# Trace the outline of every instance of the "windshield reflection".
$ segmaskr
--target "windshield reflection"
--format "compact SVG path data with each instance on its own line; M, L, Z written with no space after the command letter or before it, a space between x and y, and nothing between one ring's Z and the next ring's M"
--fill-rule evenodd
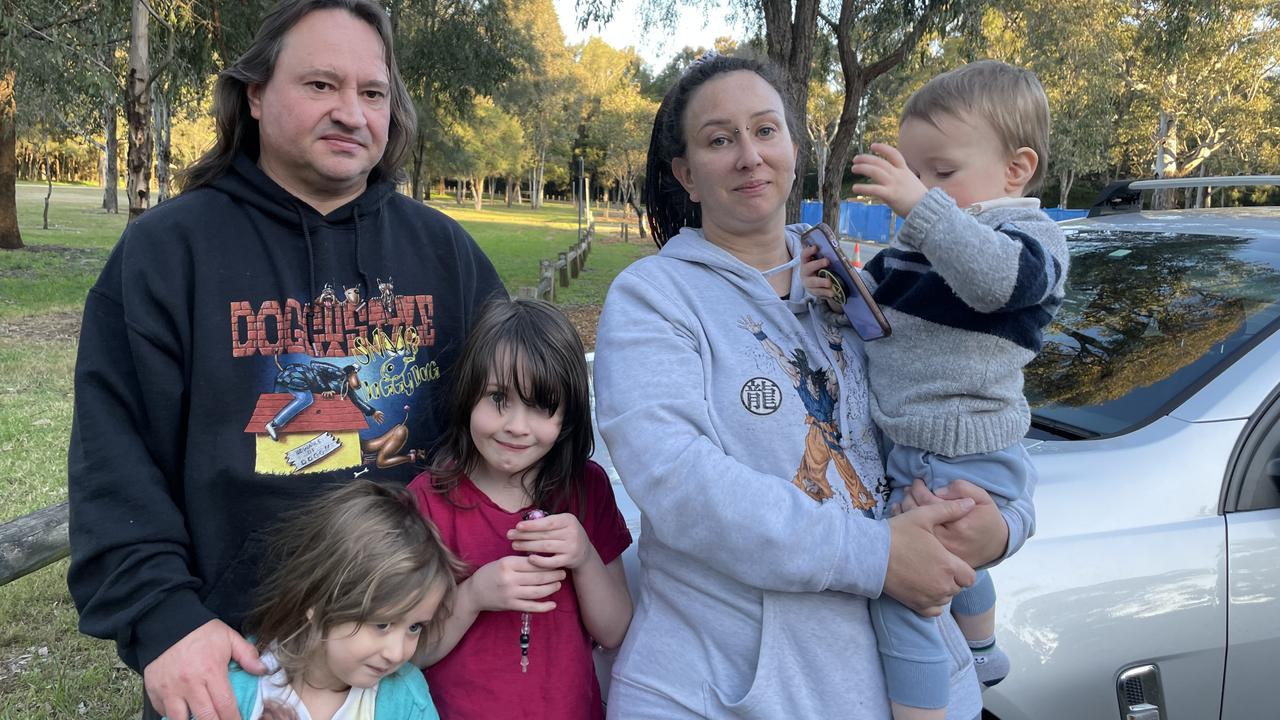
M1054 323L1046 331L1043 351L1026 369L1026 396L1037 418L1079 428L1090 434L1115 434L1146 422L1184 389L1197 382L1275 320L1280 289L1280 259L1275 242L1220 236L1082 229L1067 234L1072 253L1066 300Z

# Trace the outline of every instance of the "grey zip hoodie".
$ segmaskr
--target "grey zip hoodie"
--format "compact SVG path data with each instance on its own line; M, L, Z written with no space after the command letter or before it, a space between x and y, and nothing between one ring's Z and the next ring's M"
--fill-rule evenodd
M780 270L792 275L790 300L778 299L764 275L703 238L701 231L686 228L655 256L634 263L613 281L598 328L595 381L599 425L624 486L642 512L640 593L634 619L614 667L614 680L666 697L693 716L771 718L888 718L889 708L866 600L881 593L888 561L889 529L878 517L884 483L876 430L871 422L862 348L852 330L832 326L809 306L795 261ZM950 616L943 616L943 634L955 660L948 717L974 719L981 704L968 650ZM786 229L792 258L800 256L799 225Z

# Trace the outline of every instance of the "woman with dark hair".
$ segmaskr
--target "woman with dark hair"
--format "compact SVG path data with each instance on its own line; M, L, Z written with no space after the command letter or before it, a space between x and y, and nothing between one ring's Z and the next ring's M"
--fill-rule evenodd
M885 520L879 435L870 419L862 348L856 334L817 311L800 278L802 226L785 225L785 204L796 175L792 116L772 68L755 60L718 56L696 62L668 92L655 119L648 162L646 202L659 253L629 266L612 284L599 327L595 363L598 422L622 481L642 512L640 595L636 612L613 672L608 714L628 718L724 717L885 718L890 711L867 600L885 593L927 616L938 617L952 596L974 578L971 566L1000 557L1009 533L989 497L975 487L957 501L921 496L922 506ZM949 717L975 718L981 705L968 649L949 615L939 620L953 656Z

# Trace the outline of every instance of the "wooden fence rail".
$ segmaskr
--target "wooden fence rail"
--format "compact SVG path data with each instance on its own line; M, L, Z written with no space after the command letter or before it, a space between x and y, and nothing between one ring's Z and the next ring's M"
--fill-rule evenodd
M0 587L69 555L68 520L69 516L68 503L64 501L0 525Z
M520 287L517 294L521 297L536 298L554 302L557 280L560 287L568 287L573 279L577 278L584 267L590 252L592 242L595 232L595 223L592 222L577 243L567 251L559 253L558 259L554 261L544 259L540 261L539 281L537 287Z

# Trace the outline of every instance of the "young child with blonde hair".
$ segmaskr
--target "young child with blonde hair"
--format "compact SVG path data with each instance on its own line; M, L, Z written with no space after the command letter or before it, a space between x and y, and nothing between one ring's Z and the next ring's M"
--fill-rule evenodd
M421 671L408 662L447 616L461 565L443 544L435 528L422 517L412 493L402 487L358 479L321 495L290 513L274 531L261 598L245 625L269 672L260 678L232 664L229 678L243 720L278 720L435 720L439 718Z

